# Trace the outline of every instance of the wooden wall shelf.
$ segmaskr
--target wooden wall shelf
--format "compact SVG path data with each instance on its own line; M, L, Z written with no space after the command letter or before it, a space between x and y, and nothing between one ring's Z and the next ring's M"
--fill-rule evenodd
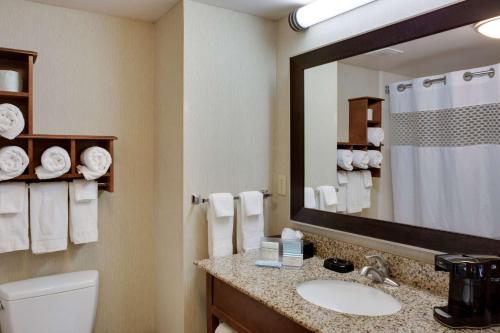
M110 192L114 192L114 163L113 142L118 139L113 136L99 136L43 134L33 134L33 66L37 57L37 52L0 48L0 69L14 70L20 72L23 80L23 88L21 92L14 92L0 91L0 104L9 103L17 106L21 111L25 120L25 127L22 133L15 140L10 140L0 137L0 148L13 145L23 148L29 156L30 162L28 167L23 174L11 181L38 182L60 180L80 179L84 177L77 173L77 166L80 161L80 154L89 147L96 146L106 149L111 155L113 162L107 173L98 179L99 188ZM39 180L35 173L35 168L41 164L41 156L46 149L53 146L59 146L67 151L71 159L71 168L68 173L57 178L49 180Z

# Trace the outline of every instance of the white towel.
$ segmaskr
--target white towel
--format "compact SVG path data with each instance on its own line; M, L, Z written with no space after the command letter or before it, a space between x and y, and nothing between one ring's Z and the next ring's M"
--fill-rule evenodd
M347 208L347 190L348 178L347 173L348 172L339 170L338 172L337 170L337 178L338 190L339 190L337 194L338 202L336 208L338 212L346 212Z
M207 210L208 230L208 240L209 254L210 258L214 258L228 256L233 254L233 228L234 206L234 199L232 195L228 193L217 193L209 195L209 205Z
M343 149L338 149L337 152L337 165L343 169L349 171L353 170L352 161L353 163L353 155L352 151Z
M7 146L0 149L0 181L12 179L17 177L21 175L25 170L28 167L29 161L28 155L26 153L22 148L15 146Z
M18 183L8 183L0 184L0 253L4 253L9 252L29 249L29 241L28 230L29 226L28 203L28 188L26 184L20 182Z
M216 327L215 333L237 333L237 331L233 330L230 326L225 323L220 323L217 328Z
M369 158L368 154L366 151L358 150L354 150L353 153L353 159L352 164L356 167L362 169L366 169L368 168Z
M317 209L318 207L316 201L316 197L314 189L310 187L305 187L304 192L304 207L306 208L313 209Z
M49 148L44 151L41 157L41 165L35 168L35 172L38 178L43 180L46 179L52 179L57 178L69 172L71 166L71 162L70 157L67 151L59 146L54 146Z
M70 239L75 244L89 243L98 241L98 185L96 181L76 180L69 184L70 198L70 205L69 209L70 215Z
M318 190L319 196L319 209L323 211L337 212L336 211L336 204L338 203L337 192L334 186L327 185L325 186L319 186L317 190Z
M30 217L32 252L36 254L41 253L46 253L66 250L67 246L68 230L68 184L65 182L52 182L48 183L32 183L30 186Z
M376 150L368 150L369 164L368 162L369 167L376 168L381 168L381 165L383 160L383 156L381 152Z
M362 175L361 172L355 171L357 172L349 172L347 175L348 179L347 190L347 213L358 213L362 211L362 201L363 193L362 189L364 188Z
M99 178L106 174L108 170L112 163L112 158L108 151L100 147L95 146L86 149L82 153L80 157L80 161L82 165L77 165L77 170L79 174L83 174L86 180L94 180Z
M11 140L17 137L23 130L25 125L25 121L22 113L18 107L8 103L0 104L0 136Z
M263 198L263 193L256 191L252 191L250 192L243 192L239 194L240 200L238 204L237 235L237 247L238 253L243 253L252 250L259 249L261 240L264 235L264 221Z
M383 141L384 139L384 132L382 128L375 127L371 127L367 129L367 134L368 142L372 144L377 147L379 147Z
M370 208L371 206L371 189L373 185L372 174L371 176L371 171L367 170L363 170L362 172L361 170L362 176L362 185L363 185L361 189L362 193L362 207L363 209Z

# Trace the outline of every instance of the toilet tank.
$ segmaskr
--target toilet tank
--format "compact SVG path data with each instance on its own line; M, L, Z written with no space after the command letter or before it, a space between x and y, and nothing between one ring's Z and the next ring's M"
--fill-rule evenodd
M98 271L83 271L57 275L47 276L0 285L0 326L3 333L91 333L94 327L98 294Z

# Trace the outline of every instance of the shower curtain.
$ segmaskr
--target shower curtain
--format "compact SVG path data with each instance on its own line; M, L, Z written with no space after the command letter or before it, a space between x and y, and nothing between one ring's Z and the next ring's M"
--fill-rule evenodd
M491 238L500 239L500 65L490 66L471 69L390 84L390 104L392 137L391 158L395 221L401 223ZM476 76L467 82L464 78L464 73L486 71L494 68L495 74L493 78L487 75ZM442 78L446 76L446 82L436 82L429 86L424 80ZM403 91L398 90L399 84L413 84Z

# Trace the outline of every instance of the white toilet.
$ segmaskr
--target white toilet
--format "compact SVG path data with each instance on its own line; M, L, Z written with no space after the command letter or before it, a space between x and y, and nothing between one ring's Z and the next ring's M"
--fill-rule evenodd
M98 271L82 271L31 279L0 285L0 326L3 333L91 333L94 327L98 294Z

